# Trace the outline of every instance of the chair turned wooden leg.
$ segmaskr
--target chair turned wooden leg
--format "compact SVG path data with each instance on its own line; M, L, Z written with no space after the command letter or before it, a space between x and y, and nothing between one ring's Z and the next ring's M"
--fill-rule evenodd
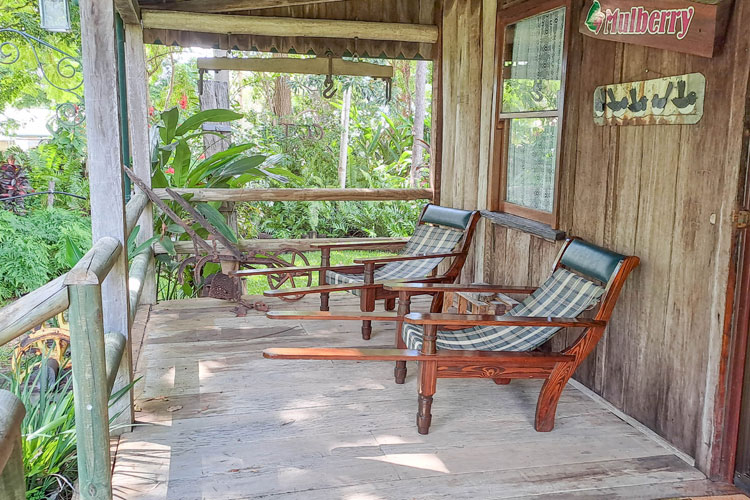
M416 420L418 432L424 435L428 434L431 422L431 408L433 400L433 396L436 390L437 372L437 362L433 361L419 362L419 384L418 411Z
M370 340L372 331L371 321L369 320L363 320L362 325L361 331L362 337L365 340Z
M494 378L493 380L496 384L501 385L506 385L510 384L511 380L512 379L506 378Z
M394 376L396 384L405 384L405 379L407 372L406 361L397 361L394 370Z
M329 311L329 293L321 293L320 298L320 310L323 311Z
M418 397L418 404L417 423L418 433L424 435L428 434L431 423L431 407L433 399L433 396L425 396L421 394Z
M386 298L384 301L384 307L385 311L394 311L396 307L396 298L394 297L392 298Z
M565 364L556 367L550 376L543 384L537 404L536 412L535 429L539 432L549 432L553 430L554 426L556 411L559 400L566 384L576 367Z

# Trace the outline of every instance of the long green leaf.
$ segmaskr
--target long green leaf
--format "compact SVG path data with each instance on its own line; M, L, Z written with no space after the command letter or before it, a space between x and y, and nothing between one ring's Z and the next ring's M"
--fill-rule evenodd
M164 127L160 128L159 131L163 144L170 144L174 139L179 117L179 111L176 107L161 113L161 117Z
M176 130L175 135L179 136L196 129L206 122L227 122L236 120L242 118L243 115L227 109L212 109L199 112L185 120Z
M236 236L226 223L223 215L214 207L206 203L200 203L195 206L196 210L204 216L212 226L213 226L226 238L233 243L237 243L238 241Z
M189 165L191 156L191 152L187 142L182 138L178 143L172 165L174 170L173 179L173 185L178 186L182 186L186 183L189 173Z
M212 155L196 165L191 169L188 179L188 185L192 186L201 181L207 175L211 168L223 160L243 152L248 149L253 148L255 144L243 144L241 145L231 147L224 151Z

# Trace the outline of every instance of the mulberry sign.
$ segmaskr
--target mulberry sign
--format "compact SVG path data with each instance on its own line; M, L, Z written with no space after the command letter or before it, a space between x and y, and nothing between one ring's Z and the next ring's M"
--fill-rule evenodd
M731 0L588 0L583 10L579 30L585 35L601 39L635 44L693 54L711 58L724 39Z
M700 72L637 82L612 84L596 88L593 97L593 113L595 123L599 125L684 125L697 123L703 115L706 78Z

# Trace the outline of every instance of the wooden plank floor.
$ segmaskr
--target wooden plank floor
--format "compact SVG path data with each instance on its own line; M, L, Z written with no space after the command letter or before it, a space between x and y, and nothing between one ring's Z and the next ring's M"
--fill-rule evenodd
M222 500L255 498L320 500L552 498L666 498L729 494L737 490L711 482L657 441L646 436L573 387L566 388L558 408L556 429L550 433L536 433L532 425L540 381L516 381L504 387L487 380L439 380L433 410L431 434L421 437L415 430L416 396L415 368L411 365L406 385L400 386L392 382L393 363L265 360L260 351L268 346L391 346L394 323L375 323L372 342L361 341L358 323L274 321L252 311L244 318L235 318L231 305L210 298L160 303L151 310L137 364L137 419L142 425L119 439L113 477L116 498L131 500L198 499ZM332 307L356 308L357 300L348 295L332 296ZM274 309L315 308L316 301L307 300L291 305L269 300Z

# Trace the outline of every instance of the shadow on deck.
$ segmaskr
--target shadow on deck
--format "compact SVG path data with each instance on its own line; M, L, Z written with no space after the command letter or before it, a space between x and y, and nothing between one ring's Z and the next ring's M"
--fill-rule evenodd
M273 321L252 310L246 318L235 318L230 304L207 298L163 303L140 311L137 320L147 325L137 361L137 420L144 424L119 439L113 477L116 498L132 500L285 498L302 499L375 499L614 498L658 498L694 496L735 492L728 486L712 483L663 445L627 423L569 384L560 401L555 431L537 434L532 427L540 381L522 381L499 387L490 380L440 380L433 408L433 423L428 437L415 432L416 382L414 365L403 387L392 383L393 363L264 360L260 351L269 346L392 346L393 323L374 323L371 342L360 340L358 323ZM269 300L272 309L315 309L316 302L307 299L291 305ZM332 295L332 307L357 308L355 297Z

